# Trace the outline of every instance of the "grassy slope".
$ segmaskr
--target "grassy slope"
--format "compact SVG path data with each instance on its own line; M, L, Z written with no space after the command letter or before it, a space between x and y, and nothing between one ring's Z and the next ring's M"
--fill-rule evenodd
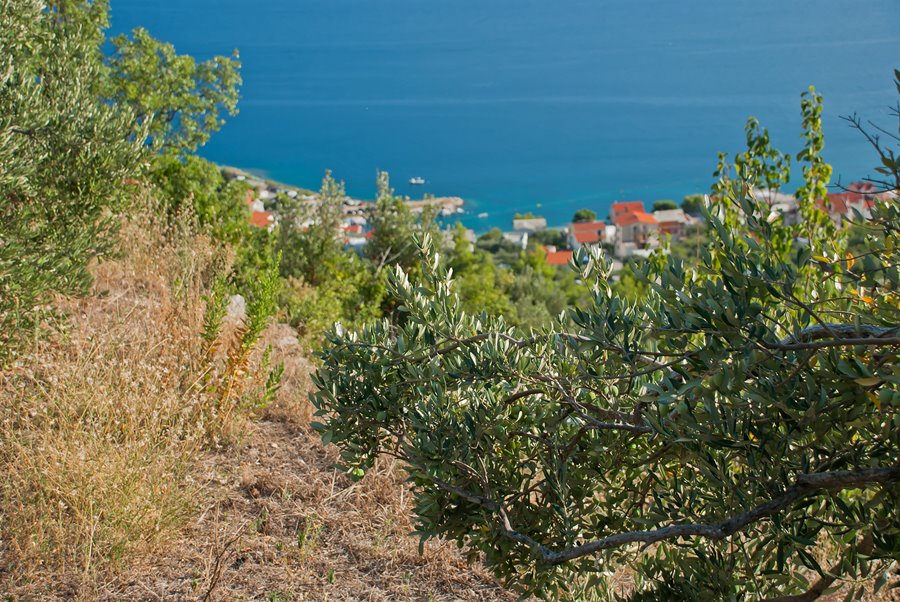
M87 299L58 301L69 317L65 333L36 344L30 353L0 377L0 475L0 592L14 600L98 599L133 600L173 599L198 600L511 600L479 567L467 567L449 545L429 544L419 557L398 469L387 463L355 485L332 468L336 451L325 448L308 426L310 409L306 396L310 366L286 326L271 326L265 335L287 370L277 401L265 410L222 411L200 383L209 378L199 334L202 328L204 284L218 257L203 237L183 233L174 243L166 242L158 226L148 222L127 227L123 235L125 257L96 267L94 293ZM243 386L249 396L260 386L252 370Z

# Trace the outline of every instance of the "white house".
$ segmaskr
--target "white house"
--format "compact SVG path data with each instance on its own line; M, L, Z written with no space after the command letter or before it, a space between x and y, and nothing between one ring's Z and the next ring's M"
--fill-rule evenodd
M541 217L534 218L519 218L513 220L513 231L536 232L545 230L547 226L547 222L545 218Z
M503 239L513 243L518 246L523 250L527 248L529 236L529 231L515 231L513 232L503 232Z

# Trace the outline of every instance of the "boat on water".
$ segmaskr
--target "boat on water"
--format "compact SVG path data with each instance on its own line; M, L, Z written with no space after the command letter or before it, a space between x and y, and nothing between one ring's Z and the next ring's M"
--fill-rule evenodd
M488 213L484 212L477 214L478 219L479 218L486 218L488 217Z
M424 178L420 177L413 177L409 179L409 184L412 185L424 185L426 182Z

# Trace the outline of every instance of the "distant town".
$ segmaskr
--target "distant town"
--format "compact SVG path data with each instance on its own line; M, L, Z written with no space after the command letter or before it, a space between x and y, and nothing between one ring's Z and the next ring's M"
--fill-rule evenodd
M588 208L578 212L572 222L559 229L566 243L559 245L543 245L549 265L567 265L576 251L584 247L596 247L611 255L617 265L631 257L648 257L666 237L672 242L682 241L695 226L702 226L703 219L697 207L685 202L679 204L670 200L653 201L649 210L642 200L613 202L606 220L597 220L595 212ZM277 211L271 210L279 194L313 204L318 203L318 194L312 191L269 181L235 168L222 168L226 177L246 182L248 186L246 200L250 213L251 225L272 230L278 222ZM871 182L852 182L840 192L831 193L818 202L838 226L853 219L869 220L874 203L882 196L896 193L879 191ZM342 232L346 246L361 251L373 234L367 220L367 208L372 202L354 199L348 196L343 201ZM502 232L502 239L524 250L528 247L529 239L549 229L546 218L528 213L515 216L510 223L511 229ZM800 222L799 205L796 196L777 190L755 189L754 195L758 201L767 204L773 213L781 215L786 225ZM431 205L443 218L463 213L464 199L457 197L434 197L406 201L411 210L418 213ZM465 229L466 238L474 245L477 238L474 230ZM452 240L453 230L448 228L444 232L447 242Z

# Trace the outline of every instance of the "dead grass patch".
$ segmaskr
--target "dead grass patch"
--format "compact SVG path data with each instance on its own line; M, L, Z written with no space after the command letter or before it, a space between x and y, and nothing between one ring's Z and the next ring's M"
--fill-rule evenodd
M479 567L468 567L449 545L429 544L420 557L411 529L402 476L394 465L384 464L357 484L333 469L337 451L325 448L308 426L312 411L308 399L310 365L292 329L283 325L270 326L261 342L272 347L272 361L286 364L281 389L268 407L254 410L251 403L266 375L257 370L260 352L255 355L234 400L215 395L231 339L239 334L239 324L224 328L212 359L202 336L205 299L213 275L229 262L210 242L187 227L174 231L148 219L123 229L123 257L95 266L93 295L82 300L60 299L57 306L69 316L64 332L36 344L0 377L0 593L14 600L234 600L511 600Z

